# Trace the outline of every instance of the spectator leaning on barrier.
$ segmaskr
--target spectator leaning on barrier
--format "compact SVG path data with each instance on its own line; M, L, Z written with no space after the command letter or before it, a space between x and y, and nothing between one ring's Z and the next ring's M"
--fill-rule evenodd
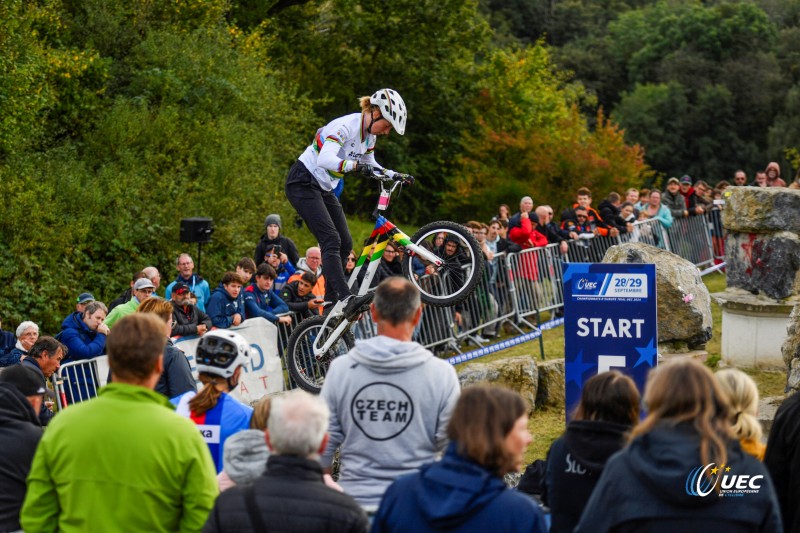
M238 274L234 272L225 272L219 285L212 293L207 305L207 313L212 322L213 326L220 328L228 328L234 326L238 326L244 319L244 304L243 295L241 290L246 281Z
M562 229L564 226L563 222L570 219L575 220L574 209L579 206L585 208L587 213L587 222L593 229L597 229L597 235L602 236L610 236L615 237L620 233L615 227L609 227L598 212L591 206L592 200L591 191L586 187L580 187L576 194L576 200L571 209L565 209L562 213L561 217L562 221Z
M183 283L187 285L192 293L196 294L197 300L196 306L201 312L206 312L206 305L210 298L210 289L207 281L197 274L193 274L194 264L192 259L189 254L184 253L179 255L176 261L176 267L179 273L177 278L166 287L165 299L170 299L172 291L177 283Z
M289 238L281 235L282 224L280 216L276 214L269 214L265 220L265 232L262 236L255 250L254 259L257 266L266 261L265 254L269 246L280 246L280 259L282 263L290 262L294 265L298 265L300 259L296 244Z
M325 486L322 480L322 470L318 461L319 453L325 449L328 438L326 431L329 413L324 401L303 391L293 391L274 399L269 418L266 440L273 453L267 459L267 471L250 486L231 488L220 495L204 528L203 533L280 531L288 533L346 532L351 533L366 532L369 526L366 516L350 496ZM307 512L298 512L301 508Z
M696 191L692 185L692 180L690 176L685 175L680 178L680 194L683 196L686 210L690 216L701 215L706 211L698 201L698 196Z
M736 186L747 186L747 177L744 171L740 169L735 172L733 180L733 184Z
M670 212L673 219L678 218L687 217L690 215L684 198L680 191L680 180L674 177L670 177L665 190L662 194L661 199L661 204L665 206Z
M536 214L539 221L535 229L547 237L548 243L559 243L559 250L562 255L567 253L568 249L568 239L577 238L577 234L560 228L552 222L554 213L552 207L545 205L536 208Z
M780 165L776 162L773 161L768 164L765 170L765 172L767 179L766 183L768 187L786 187L786 183L781 177Z
M118 531L122 527L131 531L167 532L200 530L212 507L217 490L213 464L195 424L171 412L169 401L152 390L163 370L164 324L158 318L146 313L138 313L121 319L107 338L108 361L116 380L100 390L97 399L67 408L53 420L37 448L28 482L28 490L21 516L23 529L30 533L87 529L98 531Z
M524 249L547 246L548 242L546 237L534 229L534 225L538 223L538 218L533 210L533 200L529 197L523 197L520 203L520 212L513 215L509 221L509 239Z
M109 328L104 322L107 310L105 305L101 302L93 302L88 304L82 315L75 311L62 322L62 329L59 335L59 340L68 348L69 357L65 362L89 360L104 354L105 350L106 338L109 332ZM92 373L69 368L67 372L70 384L65 391L71 404L79 395L82 400L95 397L96 384Z
M631 232L634 228L630 225L622 218L620 213L621 199L620 195L616 192L612 192L598 205L599 213L603 220L609 227L616 228L620 234Z
M713 189L703 180L698 180L694 185L696 196L696 201L698 206L703 208L704 212L708 212L713 206L713 200L711 194Z
M39 328L37 324L31 321L24 321L16 328L16 335L17 341L13 348L0 357L0 367L11 366L19 363L26 355L38 338L39 334Z
M183 282L178 282L172 285L171 297L171 301L173 308L173 322L171 336L203 335L212 328L212 323L210 318L201 310L197 306L192 304L190 296L191 292L189 286Z
M43 377L31 369L21 365L16 365L0 372L0 451L0 527L0 531L9 532L21 530L19 518L26 492L26 479L29 473L36 448L42 436L42 428L36 413L43 404L43 399L46 389Z
M661 193L657 190L652 190L648 198L648 203L640 212L640 219L643 220L654 218L658 220L665 228L671 227L673 223L673 219L670 211L666 206L661 203Z
M190 365L183 351L176 347L170 338L173 316L173 307L170 302L159 298L149 298L142 303L137 310L137 313L151 313L158 317L164 324L164 333L167 339L163 352L163 371L154 388L155 392L161 394L170 399L190 391L197 392L196 383L192 373Z
M547 529L542 513L532 499L508 488L503 481L503 475L520 471L525 450L532 440L528 427L527 406L519 394L502 388L477 385L466 388L458 402L447 429L451 441L442 460L425 465L417 472L401 477L388 488L373 523L372 533L454 531L477 532L519 532L545 533Z
M137 280L147 278L147 274L143 271L137 271L133 276L130 282L130 287L123 292L119 297L113 300L109 303L108 308L109 314L117 307L121 305L130 301L133 296L133 288Z
M53 374L59 370L61 363L68 353L68 349L55 338L47 336L43 336L32 346L29 355L22 361L21 365L30 368L42 376L43 379L49 380ZM47 426L54 415L53 411L51 410L52 402L44 402L40 408L38 414L41 425Z
M247 257L243 257L237 264L235 269L236 273L240 275L246 284L252 282L256 271L256 267L255 263L251 258Z
M421 319L422 309L418 290L406 278L392 277L381 283L376 290L370 312L379 334L374 338L356 341L355 348L332 362L321 392L331 411L329 432L331 437L321 460L323 467L330 470L335 450L340 446L341 471L339 482L347 494L352 496L365 508L375 510L387 486L400 475L412 472L435 457L447 445L446 427L460 392L459 384L454 368L411 339L415 328Z
M254 282L249 285L243 292L245 319L261 317L275 324L292 324L291 316L276 316L280 314L289 313L289 307L272 288L276 275L274 268L267 263L262 263L257 269Z
M755 187L767 187L768 178L765 172L760 171L755 174L754 182L751 185Z
M105 323L111 329L116 322L122 318L135 312L141 302L152 296L155 293L156 287L148 278L141 278L136 281L133 288L133 296L128 302L117 307L106 316Z
M229 394L238 386L245 367L250 361L248 342L238 333L225 330L214 330L201 337L196 349L195 358L199 380L203 383L203 388L198 392L190 391L171 400L176 407L177 413L194 421L201 429L201 433L207 445L218 473L223 469L224 444L230 436L249 427L253 409L237 400Z
M287 305L291 311L298 314L301 319L307 318L315 314L319 314L325 300L320 296L313 294L312 290L317 281L315 275L310 272L303 272L298 280L287 283L281 291L281 298Z

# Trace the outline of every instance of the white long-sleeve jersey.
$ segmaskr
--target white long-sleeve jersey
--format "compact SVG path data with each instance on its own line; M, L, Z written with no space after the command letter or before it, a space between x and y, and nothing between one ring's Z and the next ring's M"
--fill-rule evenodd
M376 142L376 135L367 134L362 137L362 123L363 117L362 113L355 113L335 119L317 131L313 142L303 153L299 159L315 178L323 190L332 191L336 188L345 173L353 171L357 163L367 164L383 169L375 160L373 153Z

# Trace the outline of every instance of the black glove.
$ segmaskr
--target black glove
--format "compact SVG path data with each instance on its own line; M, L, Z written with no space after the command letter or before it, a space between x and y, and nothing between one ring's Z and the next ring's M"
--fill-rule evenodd
M397 173L399 174L395 174L394 178L396 181L400 181L403 185L412 185L416 182L414 176L407 174L401 174Z
M375 178L375 169L372 165L359 163L357 164L356 173L359 175L368 178Z

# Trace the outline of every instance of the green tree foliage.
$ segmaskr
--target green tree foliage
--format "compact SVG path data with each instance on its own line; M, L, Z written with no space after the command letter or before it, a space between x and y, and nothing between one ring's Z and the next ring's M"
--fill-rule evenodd
M568 85L563 76L554 69L547 50L541 43L531 48L512 55L498 50L480 71L483 85L477 105L480 118L477 133L465 137L460 161L461 168L453 190L447 198L446 206L454 216L466 210L486 218L494 213L495 206L526 195L533 195L535 203L552 203L556 208L570 204L578 187L588 186L601 194L639 184L645 172L642 149L625 145L622 133L599 112L594 131L588 128L586 119L578 112L578 103L584 96L581 86Z

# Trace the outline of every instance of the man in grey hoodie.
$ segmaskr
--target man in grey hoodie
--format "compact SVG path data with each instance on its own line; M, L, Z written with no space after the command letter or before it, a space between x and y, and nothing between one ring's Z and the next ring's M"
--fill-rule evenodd
M330 408L329 442L321 458L322 465L329 472L335 450L341 446L340 458L341 462L339 483L368 513L377 509L384 492L397 477L414 471L424 464L432 461L447 445L447 425L460 393L459 382L454 368L411 339L415 327L421 319L422 307L418 290L406 278L392 277L383 281L378 287L370 310L378 332L377 337L357 341L355 347L347 354L334 360L329 369L321 394Z

